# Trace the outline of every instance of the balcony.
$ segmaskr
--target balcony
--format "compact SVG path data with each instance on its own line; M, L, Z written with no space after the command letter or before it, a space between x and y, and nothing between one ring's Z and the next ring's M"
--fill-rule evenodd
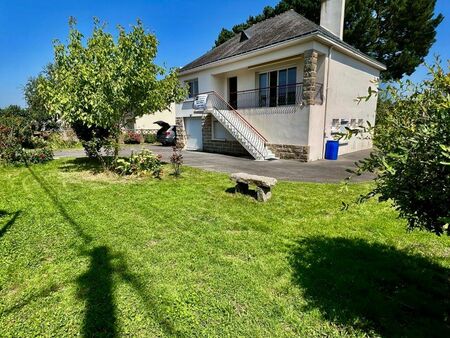
M278 107L298 105L303 104L303 83L296 83L296 84L262 88L240 91L229 94L229 104L236 109L248 109L257 108ZM317 84L316 87L315 100L317 104L322 104L323 100L323 84Z

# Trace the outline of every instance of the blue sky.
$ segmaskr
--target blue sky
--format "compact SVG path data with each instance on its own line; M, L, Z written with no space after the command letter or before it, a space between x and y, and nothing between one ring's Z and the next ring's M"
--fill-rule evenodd
M205 0L158 0L107 0L71 0L0 0L0 107L12 104L24 105L22 89L28 78L37 75L47 63L51 62L53 56L52 39L66 40L68 31L68 18L73 15L78 21L78 27L83 33L90 34L92 26L92 17L96 16L109 24L109 30L114 31L117 23L127 27L140 18L148 29L156 34L160 42L157 63L169 66L181 66L199 56L211 48L221 28L230 27L245 20L250 15L259 14L264 6L269 5L274 6L279 0L226 0L221 1ZM447 16L438 29L437 41L431 50L427 60L433 62L433 54L440 54L444 60L450 59L450 0L437 0L437 11ZM427 75L425 68L420 66L411 78L418 81ZM207 13L214 13L212 20Z

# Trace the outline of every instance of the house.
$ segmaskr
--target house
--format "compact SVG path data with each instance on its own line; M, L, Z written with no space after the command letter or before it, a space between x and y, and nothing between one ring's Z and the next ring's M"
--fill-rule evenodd
M375 86L373 82L385 68L383 64L342 41L345 0L322 0L320 26L292 10L256 24L181 68L180 79L189 86L189 96L186 101L176 105L176 120L179 146L186 149L237 155L250 155L258 160L277 158L294 159L302 161L311 161L324 158L325 142L346 127L357 127L369 121L373 125L375 120L376 100L359 103L354 102L357 97L367 95L368 87ZM368 137L355 137L340 144L340 154L366 149L373 145Z
M143 131L154 131L160 129L160 126L153 122L160 121L164 121L172 125L176 124L175 123L175 104L172 104L169 110L159 111L153 114L146 114L142 116L135 119L128 127L128 129L138 130Z

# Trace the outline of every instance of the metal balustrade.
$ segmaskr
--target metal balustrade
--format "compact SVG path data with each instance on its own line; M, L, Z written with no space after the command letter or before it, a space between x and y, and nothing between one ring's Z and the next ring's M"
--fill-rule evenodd
M275 158L274 154L266 147L267 140L236 110L218 94L216 92L207 93L208 96L207 101L207 106L213 115L236 139L255 159L260 160Z
M230 93L230 104L236 109L262 108L273 107L282 107L286 106L299 105L303 104L303 82L290 85L285 85L261 88L246 90ZM322 104L323 100L322 88L322 84L316 84L316 103Z

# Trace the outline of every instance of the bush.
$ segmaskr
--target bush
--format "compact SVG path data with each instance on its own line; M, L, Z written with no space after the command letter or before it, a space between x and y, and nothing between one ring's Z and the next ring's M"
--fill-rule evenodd
M137 154L132 153L130 157L126 158L120 158L116 161L115 170L118 174L123 175L143 175L151 173L159 176L161 169L161 156L153 154L150 150L143 150Z
M14 137L15 141L22 147L32 147L32 143L33 127L31 123L25 118L19 115L14 115L1 113L0 118L0 125L3 129L3 134L7 129L7 133L11 134L11 137Z
M157 142L157 139L156 134L150 133L144 135L144 142L147 143L152 144Z
M174 173L173 173L175 177L179 177L181 174L181 169L183 162L183 157L180 150L175 147L173 147L173 153L170 159L171 162L174 170Z
M380 92L379 99L381 99L379 124L373 129L375 150L368 159L360 162L354 173L358 174L367 171L376 173L375 187L368 195L362 196L361 201L377 195L381 201L391 200L401 216L407 220L409 229L422 228L440 235L446 231L449 236L450 210L449 206L450 196L450 100L450 73L445 73L439 64L430 68L432 78L417 85L407 82L388 87Z
M38 136L32 136L30 140L31 141L26 147L26 148L33 149L43 148L48 146L48 142L42 137Z
M42 148L30 150L24 150L20 141L20 137L15 132L14 128L8 127L0 124L0 162L7 164L11 164L15 165L22 164L29 164L44 163L53 159L53 152L48 148Z
M142 143L142 136L140 133L132 131L129 131L125 133L123 142L126 144L138 144Z
M10 164L14 164L22 162L22 147L17 136L14 131L14 129L8 126L0 124L0 162Z
M45 163L50 161L53 160L53 153L51 149L49 148L42 148L38 149L26 150L23 153L24 160L28 163L31 164Z
M53 149L68 149L75 148L81 146L81 143L75 135L69 135L65 137L62 136L64 135L60 132L54 132L49 135L48 142L49 146Z

